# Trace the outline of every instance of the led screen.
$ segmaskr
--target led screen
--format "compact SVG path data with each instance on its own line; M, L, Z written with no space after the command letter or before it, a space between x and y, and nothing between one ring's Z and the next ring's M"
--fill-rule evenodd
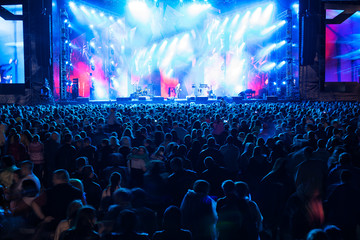
M359 82L360 70L360 11L355 12L348 18L342 22L341 15L345 13L344 10L326 9L326 17L328 24L326 24L326 50L325 65L326 69L325 78L325 82Z

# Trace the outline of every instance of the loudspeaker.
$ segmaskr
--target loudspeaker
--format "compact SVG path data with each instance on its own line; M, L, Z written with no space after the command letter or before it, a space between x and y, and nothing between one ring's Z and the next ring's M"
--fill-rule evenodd
M233 102L238 103L242 102L244 99L244 97L235 96L233 97L232 98Z
M164 101L164 97L159 96L155 96L151 99L154 101L160 102Z
M206 103L208 101L208 97L196 97L196 102L199 103Z
M89 103L89 98L83 97L77 97L76 101L79 103Z
M131 97L118 97L120 98L116 98L117 103L118 102L123 102L121 103L125 102L128 102L132 100Z
M267 96L266 99L268 101L278 101L278 97L276 96Z

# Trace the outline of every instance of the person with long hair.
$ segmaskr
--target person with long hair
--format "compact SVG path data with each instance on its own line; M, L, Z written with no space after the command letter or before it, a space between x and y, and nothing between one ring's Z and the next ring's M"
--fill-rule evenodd
M54 240L59 240L62 233L74 226L75 220L75 218L79 209L83 206L82 202L79 200L75 200L68 206L67 213L67 218L61 221L58 225L55 232Z
M121 188L121 183L122 179L121 174L117 172L113 172L110 177L109 180L109 185L103 190L101 200L100 207L100 211L107 211L108 207L113 203L112 199L113 197L113 193L117 190Z
M95 231L96 220L97 220L96 216L96 212L94 208L90 206L86 206L79 209L79 210L76 217L74 227L64 232L60 239L61 240L99 240L100 238L99 234Z

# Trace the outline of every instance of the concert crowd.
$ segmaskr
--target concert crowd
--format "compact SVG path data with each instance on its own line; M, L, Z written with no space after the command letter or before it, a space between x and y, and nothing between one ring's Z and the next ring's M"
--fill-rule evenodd
M306 240L351 240L360 239L360 153L359 149L360 131L360 104L348 102L314 102L274 103L260 102L236 104L222 101L211 104L180 103L161 104L128 104L39 105L33 106L8 105L0 107L0 239L65 240L127 239L180 240Z

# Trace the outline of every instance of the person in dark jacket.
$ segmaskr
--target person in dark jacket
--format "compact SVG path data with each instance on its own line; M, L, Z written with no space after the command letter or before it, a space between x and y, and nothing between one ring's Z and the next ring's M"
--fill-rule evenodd
M155 232L153 236L153 240L190 240L192 239L192 235L190 231L181 228L181 212L179 208L173 205L167 208L164 213L163 220L163 230Z
M86 199L88 204L92 206L96 209L99 209L101 200L102 190L99 184L95 182L93 178L94 178L95 174L92 166L90 165L85 165L82 170L83 178L82 182L84 187L84 191L86 194Z
M75 147L71 145L72 141L72 135L68 133L68 134L65 135L64 143L58 150L56 154L55 163L55 169L65 169L69 172L73 172L75 169L75 165L76 149Z

